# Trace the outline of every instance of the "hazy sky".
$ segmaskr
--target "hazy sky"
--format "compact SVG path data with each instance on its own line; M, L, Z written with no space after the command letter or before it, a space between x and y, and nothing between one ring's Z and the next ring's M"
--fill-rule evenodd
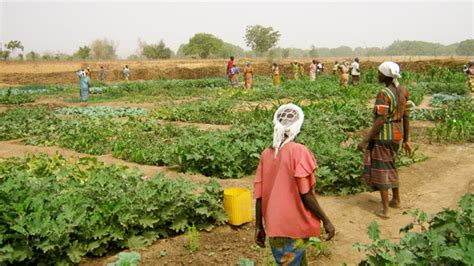
M247 25L259 24L273 27L281 32L279 47L309 48L313 44L319 47L336 47L341 45L358 46L387 46L394 40L421 40L449 44L473 37L473 18L474 8L473 1L417 2L372 2L368 1L336 2L258 2L174 2L126 2L122 1L94 2L72 2L10 1L0 0L0 41L4 43L12 39L20 39L27 50L73 53L80 46L88 44L96 38L108 38L118 42L118 54L123 57L136 52L138 38L148 42L156 42L162 39L174 50L187 41L194 33L203 32L212 33L225 41L245 47L243 36Z

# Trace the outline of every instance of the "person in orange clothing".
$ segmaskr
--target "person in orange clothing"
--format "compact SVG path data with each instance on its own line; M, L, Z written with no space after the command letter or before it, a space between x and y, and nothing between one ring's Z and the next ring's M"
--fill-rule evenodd
M268 235L272 253L278 265L306 265L307 261L305 251L309 237L315 237L320 235L320 222L322 221L328 235L327 240L331 239L335 233L335 229L331 222L318 203L315 194L315 177L314 172L317 167L316 159L309 149L303 145L295 142L296 137L299 133L304 120L304 114L300 107L293 104L285 104L278 108L273 119L274 126L273 145L262 152L257 170L254 186L254 197L256 201L256 221L255 236L256 242L260 247L265 247L265 240Z

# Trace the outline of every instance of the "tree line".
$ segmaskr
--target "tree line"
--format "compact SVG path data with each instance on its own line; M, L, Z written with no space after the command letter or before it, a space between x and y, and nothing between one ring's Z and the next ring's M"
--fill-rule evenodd
M327 57L343 57L362 56L366 57L375 56L447 56L453 55L468 56L474 55L474 39L469 39L449 45L420 41L406 41L397 40L387 47L360 47L352 48L348 46L342 46L335 48L323 48L313 45L308 49L276 47L281 36L280 32L272 28L259 25L247 26L244 38L246 45L251 50L246 50L239 46L227 42L209 33L198 33L191 37L187 43L181 45L176 52L166 46L165 42L161 40L156 43L149 43L139 40L137 53L132 55L127 59L158 59L181 58L225 58L230 56L245 57L266 57L270 59L280 58ZM112 40L104 39L96 39L88 45L81 46L74 54L70 55L59 52L55 54L45 53L41 55L33 51L23 55L24 48L20 41L13 40L0 47L0 58L7 60L14 51L20 51L16 59L23 60L112 60L117 58L116 51L118 44Z

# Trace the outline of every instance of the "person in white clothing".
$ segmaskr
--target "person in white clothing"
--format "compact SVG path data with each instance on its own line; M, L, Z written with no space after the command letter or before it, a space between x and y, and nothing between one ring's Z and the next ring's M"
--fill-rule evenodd
M356 57L354 60L354 61L351 66L351 67L352 85L356 85L359 83L360 77L360 70L359 59Z

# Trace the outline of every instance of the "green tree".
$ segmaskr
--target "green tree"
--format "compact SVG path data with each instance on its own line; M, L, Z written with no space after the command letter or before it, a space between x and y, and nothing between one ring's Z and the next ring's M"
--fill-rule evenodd
M231 56L244 57L246 56L245 51L244 49L239 46L224 42L220 52L220 56L224 58L227 58Z
M30 51L30 52L26 54L26 60L33 61L35 61L40 58L40 55L37 53L33 51Z
M211 34L205 33L197 33L191 38L190 38L188 43L183 47L183 51L185 55L193 55L197 54L202 58L208 58L211 54L215 55L220 53L224 43L221 39L220 39Z
M313 58L318 57L318 51L316 47L314 46L316 45L311 45L311 47L308 53L309 56Z
M106 39L98 39L93 41L90 45L91 50L92 58L100 60L108 60L117 58L116 51L117 45L114 41Z
M253 26L247 26L246 31L244 38L247 46L253 50L257 55L261 55L269 50L275 46L279 40L280 36L279 31L275 31L272 27L264 27L260 25L255 25Z
M82 47L79 47L78 51L75 52L77 53L74 53L73 57L82 59L83 60L89 59L90 58L91 48L88 46L86 45Z
M284 48L282 51L282 57L286 59L290 57L290 49L288 48Z
M4 45L6 49L4 50L0 50L0 56L4 61L7 60L11 53L13 53L16 49L20 49L22 51L24 50L24 46L22 45L21 41L16 40L12 40L10 41Z
M334 56L352 56L353 54L353 49L347 46L341 46L339 47L330 49L331 55Z
M166 46L163 40L160 40L160 42L156 44L148 44L139 40L139 46L140 54L148 59L170 59L173 54L172 50Z
M8 58L11 52L10 50L3 50L0 46L0 56L4 62L5 61L8 59Z
M459 43L458 47L456 49L456 53L457 55L466 56L474 55L474 39L468 39Z

